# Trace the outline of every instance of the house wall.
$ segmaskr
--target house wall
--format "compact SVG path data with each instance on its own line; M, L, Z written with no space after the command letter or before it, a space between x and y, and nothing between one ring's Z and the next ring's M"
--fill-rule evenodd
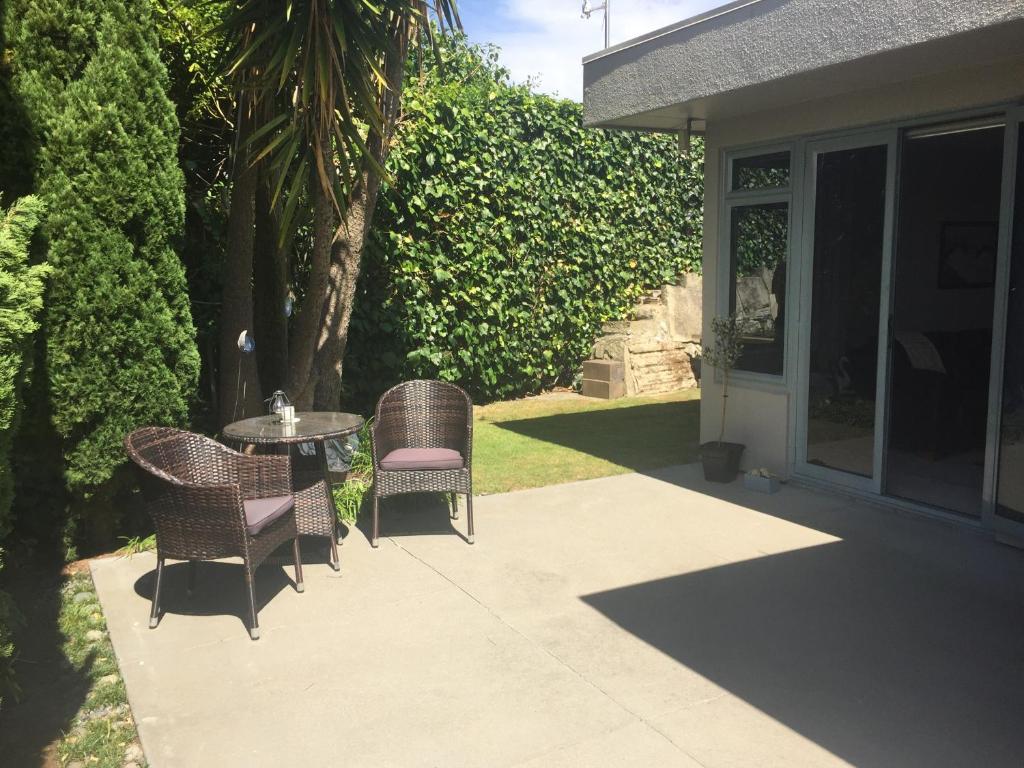
M1018 100L1024 96L1024 56L988 65L871 89L724 120L708 122L706 136L704 236L704 335L709 339L711 318L728 313L728 306L720 306L727 269L720 269L722 169L726 149L831 133ZM763 466L783 475L791 474L796 455L790 409L795 408L796 358L798 347L798 324L807 320L797 312L799 265L793 262L789 267L788 312L786 375L782 381L747 377L731 382L725 439L747 444L743 468ZM702 382L701 441L717 439L721 420L721 377L705 374ZM799 249L793 248L791 259L799 259ZM802 179L794 177L794 186L802 185ZM797 194L793 207L801 204ZM795 242L799 232L790 233Z
M1024 23L1024 3L1017 0L790 0L742 0L584 57L584 119L586 125L677 129L688 116L711 120L729 115L737 116L784 102L790 103L956 68L958 62L992 62L1021 52L1021 30Z

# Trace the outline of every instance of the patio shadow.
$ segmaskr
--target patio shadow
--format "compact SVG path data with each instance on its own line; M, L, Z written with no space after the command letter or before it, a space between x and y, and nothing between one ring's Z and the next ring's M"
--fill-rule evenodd
M452 520L450 514L450 507L443 494L435 493L413 493L383 498L380 503L380 524L381 538L444 534L448 533L465 538L463 533ZM368 493L364 499L356 526L369 542L372 534L372 496ZM465 516L465 501L460 499L459 516L462 523Z
M192 616L205 616L224 615L237 617L247 631L249 621L248 600L242 563L211 561L198 561L195 588L191 596L187 595L188 562L167 561L164 571L164 580L161 592L161 616L172 614ZM259 567L255 580L257 611L261 610L282 591L293 590L293 571L291 567L268 562ZM152 601L156 573L155 568L139 578L134 585L135 592L148 602Z
M497 427L520 435L565 447L635 471L642 471L695 461L699 440L699 420L700 400L660 402L625 407L557 414L526 419L491 422Z
M582 600L637 637L839 757L856 766L1019 765L1024 751L1024 644L1024 618L1016 585L999 583L984 562L973 562L968 550L982 551L968 538L962 558L917 557L909 547L888 547L865 541L842 541L781 553L583 596ZM657 727L671 734L671 713Z

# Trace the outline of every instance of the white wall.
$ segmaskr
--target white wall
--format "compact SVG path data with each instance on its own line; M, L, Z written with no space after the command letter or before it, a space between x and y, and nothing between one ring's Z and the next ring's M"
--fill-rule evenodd
M717 307L720 284L719 258L721 165L724 149L876 125L923 116L1019 100L1024 96L1024 58L1017 58L990 65L805 103L792 107L708 123L706 138L704 231L704 335L710 340L710 321L715 315L728 313L727 307ZM784 383L733 383L730 387L726 439L747 444L743 468L766 466L777 473L789 475L795 456L791 409L795 407L795 358L798 338L799 248L795 248L788 272L788 341L787 376ZM706 370L702 382L701 441L717 439L720 422L721 386L717 376ZM794 185L802 184L802 179L794 178ZM790 237L800 237L795 230Z

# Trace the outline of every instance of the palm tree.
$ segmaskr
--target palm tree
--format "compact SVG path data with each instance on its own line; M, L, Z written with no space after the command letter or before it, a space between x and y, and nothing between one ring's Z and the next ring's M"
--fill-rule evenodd
M230 45L230 70L239 91L239 112L229 233L240 237L230 242L221 328L221 400L231 406L235 367L223 364L242 328L251 326L253 238L259 165L269 186L269 208L279 227L278 250L282 257L303 205L312 212L312 248L303 300L290 327L286 388L300 408L337 409L340 399L341 366L362 253L399 112L405 65L411 47L431 40L433 19L442 32L460 26L454 0L436 0L432 7L420 0L240 0L225 23Z

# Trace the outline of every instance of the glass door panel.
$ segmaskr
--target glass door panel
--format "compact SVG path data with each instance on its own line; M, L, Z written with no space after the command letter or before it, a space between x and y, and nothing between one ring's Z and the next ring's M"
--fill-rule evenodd
M996 267L1002 193L1004 125L989 121L907 131L901 149L898 231L895 252L885 490L890 495L976 517L981 515L985 462Z
M813 156L816 182L814 203L810 333L804 396L806 464L868 478L875 475L877 434L879 332L882 301L882 279L886 237L886 199L889 151L886 144L822 151Z

